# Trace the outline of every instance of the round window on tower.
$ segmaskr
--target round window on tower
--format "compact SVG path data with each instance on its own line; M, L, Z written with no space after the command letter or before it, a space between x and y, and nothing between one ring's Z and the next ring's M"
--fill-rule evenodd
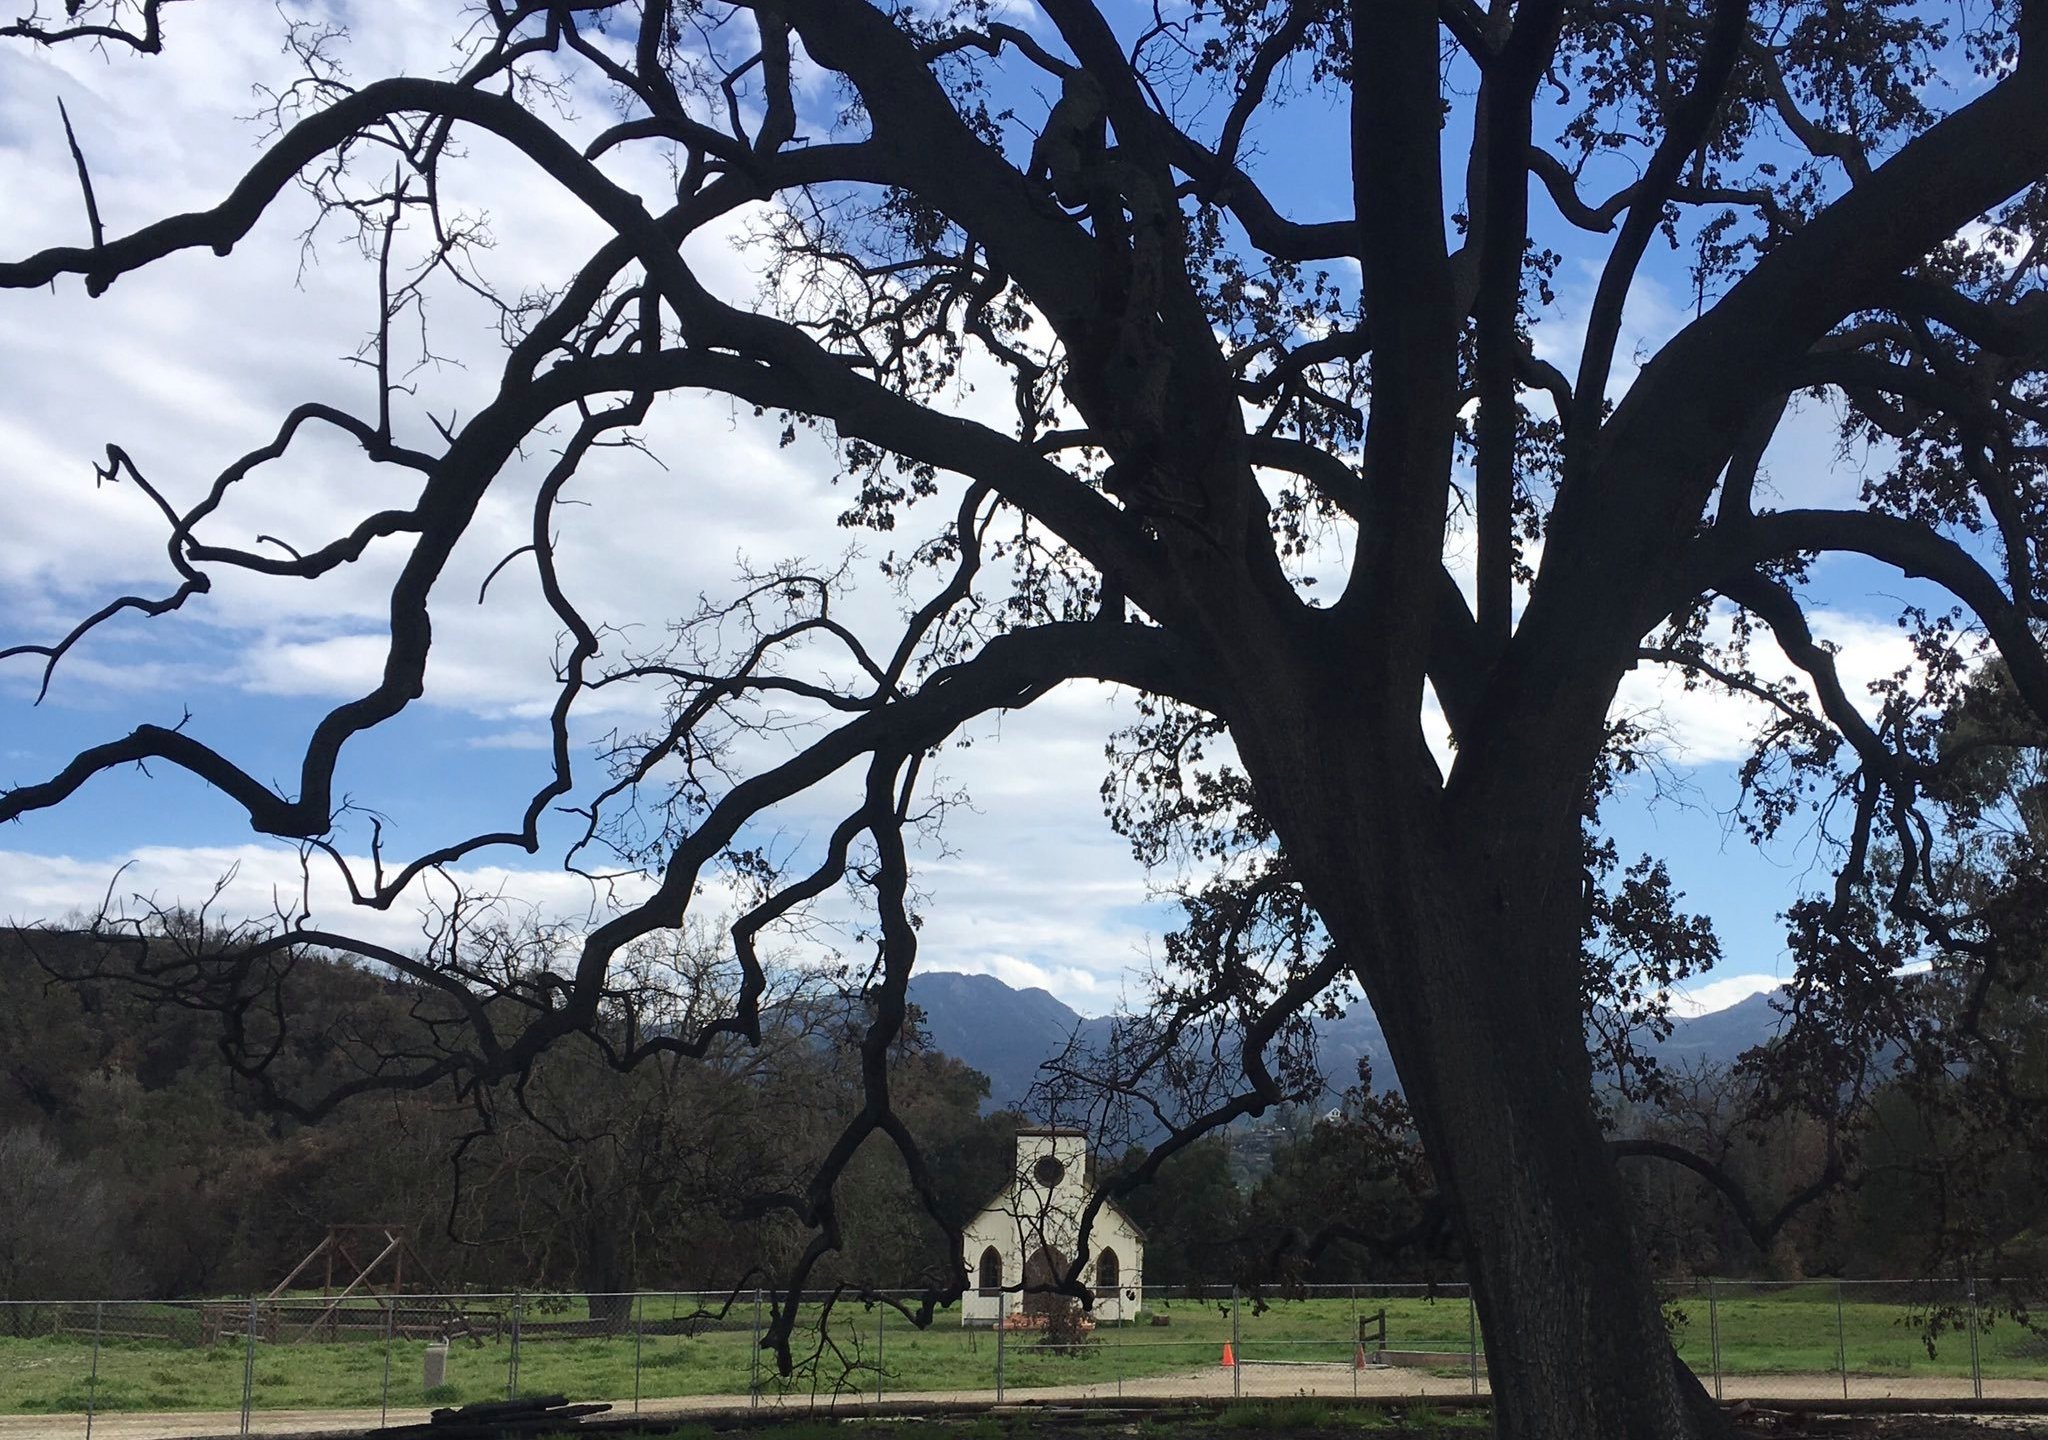
M1034 1178L1041 1187L1051 1189L1057 1187L1066 1174L1066 1168L1063 1163L1052 1155L1045 1155L1038 1159L1033 1170Z

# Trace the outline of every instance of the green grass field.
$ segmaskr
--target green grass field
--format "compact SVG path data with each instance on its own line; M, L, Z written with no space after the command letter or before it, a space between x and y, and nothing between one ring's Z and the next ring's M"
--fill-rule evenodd
M518 1391L621 1400L746 1393L757 1376L765 1392L801 1394L874 1393L878 1355L886 1394L994 1388L997 1344L992 1331L963 1329L944 1312L923 1332L895 1313L842 1302L831 1326L833 1349L819 1366L783 1382L765 1356L754 1366L752 1306L688 1334L662 1333L690 1304L649 1297L640 1310L648 1334L582 1338L526 1337L518 1347ZM94 1381L90 1331L0 1340L0 1414L82 1411L91 1392L99 1410L231 1410L241 1404L246 1339L232 1332L209 1344L123 1339L102 1342ZM1228 1304L1181 1300L1152 1307L1171 1322L1100 1328L1076 1353L1051 1352L1028 1333L1008 1335L1003 1348L1007 1387L1103 1383L1213 1369L1233 1331ZM1471 1321L1464 1299L1373 1298L1276 1301L1263 1310L1246 1301L1237 1313L1236 1352L1247 1361L1347 1362L1352 1358L1356 1313L1387 1309L1390 1348L1466 1353ZM1726 1290L1716 1306L1724 1374L1833 1373L1838 1359L1835 1286L1819 1282L1764 1291ZM255 1345L252 1397L260 1409L377 1407L385 1395L387 1347L373 1331L363 1339ZM1967 1333L1942 1333L1931 1357L1924 1340L1924 1317L1894 1293L1851 1299L1841 1308L1843 1346L1852 1376L1965 1376L1970 1364ZM482 1344L457 1338L449 1356L448 1383L430 1395L421 1391L423 1341L398 1339L389 1346L389 1400L392 1407L463 1403L506 1396L512 1346L486 1324ZM1980 1332L1979 1349L1985 1376L2048 1378L2048 1341L2002 1318ZM1702 1374L1711 1369L1711 1328L1704 1294L1677 1301L1669 1312L1681 1355ZM525 1311L537 1322L584 1318L580 1301ZM191 1313L154 1305L124 1309L119 1314Z

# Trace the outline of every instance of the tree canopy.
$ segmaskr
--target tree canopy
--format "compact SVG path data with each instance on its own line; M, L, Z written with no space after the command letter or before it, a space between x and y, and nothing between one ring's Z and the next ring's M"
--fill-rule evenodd
M548 966L505 965L452 904L424 950L378 944L293 908L190 959L251 1075L266 1070L264 1007L309 947L383 966L445 1007L433 1053L384 1054L320 1093L276 1097L311 1117L364 1093L517 1079L574 1036L621 1068L763 1038L764 945L845 886L870 908L860 1099L803 1189L762 1195L813 1237L785 1280L791 1296L842 1240L837 1183L870 1140L893 1149L953 1248L924 1313L967 1281L930 1164L890 1084L920 926L908 835L944 820L927 760L967 723L1090 680L1141 696L1138 722L1111 739L1107 810L1141 858L1191 876L1156 998L1105 1055L1060 1068L1095 1115L1142 1113L1167 1137L1116 1182L1134 1187L1214 1129L1299 1091L1301 1014L1357 985L1378 1014L1481 1310L1503 1435L1691 1436L1721 1422L1664 1337L1595 1093L1596 1048L1624 1068L1667 983L1718 953L1654 857L1625 857L1601 831L1602 802L1644 758L1645 735L1615 699L1630 670L1655 665L1762 703L1770 717L1743 772L1745 821L1759 837L1810 816L1835 879L1792 910L1791 1037L1759 1075L1829 1114L1891 1044L1937 1071L2028 983L2010 908L1970 904L1947 857L1984 793L1954 715L1988 659L2012 697L1979 724L2048 715L2042 605L2048 16L2039 0L1940 6L1885 0L1199 0L1158 7L792 0L488 3L442 17L457 58L443 76L351 74L340 26L290 19L298 79L262 98L262 147L218 202L117 233L101 222L88 154L70 135L90 240L0 262L0 288L136 284L186 250L231 255L295 188L359 243L374 307L359 404L301 403L198 486L160 482L158 459L109 444L100 473L159 507L171 579L0 654L51 675L113 623L198 610L230 577L325 585L392 553L379 675L296 741L288 780L191 727L141 723L0 794L0 818L29 821L130 764L181 768L381 910L466 858L539 846L550 808L574 807L572 867L652 877ZM880 576L831 560L761 562L653 632L594 622L558 562L563 506L597 502L607 452L636 445L665 398L702 391L834 445L848 526L891 536ZM502 564L535 577L559 632L547 775L485 828L359 861L335 837L373 799L336 783L341 766L422 696L451 558L485 509L517 495L531 532ZM574 205L598 238L553 277L519 288L492 281L482 222L453 198L488 144ZM1853 693L1808 617L1819 566L1848 554L1920 582L1900 611L1916 663L1870 696ZM599 1022L714 877L738 889L730 990L647 1029ZM242 533L234 503L334 436L404 496L316 537ZM1765 465L1789 406L1821 395L1867 470L1858 497L1830 506L1776 505ZM0 25L15 42L154 54L177 45L177 11L157 0L105 0ZM501 368L466 414L436 404L428 300L453 291L482 302L503 336ZM1624 354L1627 306L1662 247L1682 259L1694 303L1635 365ZM1959 1025L1907 1026L1900 969L1934 956L1967 976ZM572 720L631 683L664 688L660 719L583 754ZM1566 234L1597 275L1575 343L1540 346ZM849 791L829 836L794 852L765 833L778 804ZM893 616L848 618L855 579L898 596ZM750 287L712 257L740 231L759 267ZM543 449L544 474L520 488L516 461ZM1725 1181L1707 1155L1655 1152Z

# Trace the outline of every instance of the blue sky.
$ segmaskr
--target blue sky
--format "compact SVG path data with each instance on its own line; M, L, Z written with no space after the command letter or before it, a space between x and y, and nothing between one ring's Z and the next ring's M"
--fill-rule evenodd
M169 492L189 495L302 399L364 405L365 372L346 363L371 319L367 270L340 235L298 242L308 212L290 199L228 260L184 254L88 302L75 283L0 299L0 644L47 639L121 589L165 587L160 528L133 486L94 488L90 466L111 439ZM1099 813L1103 739L1118 702L1078 686L977 730L939 769L972 797L918 867L929 899L922 964L1043 985L1086 1012L1106 1010L1132 986L1169 915ZM108 626L68 660L40 706L32 662L0 664L0 785L46 778L79 746L190 713L192 729L290 789L302 735L322 710L364 686L379 664L378 602L397 550L387 546L321 585L232 579L178 618ZM156 59L0 48L0 253L81 241L84 225L55 102L67 101L112 231L218 200L255 153L249 87L287 75L276 26L197 7L175 12L169 53ZM862 574L886 546L832 526L845 502L817 441L779 448L774 430L723 401L683 397L657 410L648 437L667 468L633 456L604 457L577 486L592 508L564 513L563 564L595 615L648 634L730 584L736 563L863 549ZM405 851L511 821L545 770L541 724L555 630L528 571L513 567L474 605L479 579L520 539L523 504L545 455L515 465L438 594L428 696L397 723L351 747L340 787L383 816L394 846ZM301 883L296 855L253 838L227 803L167 771L103 777L69 804L0 831L0 916L48 919L115 891L193 902L231 871L224 907L260 913ZM1608 817L1624 851L1665 854L1682 888L1717 920L1728 960L1695 1001L1726 1004L1777 977L1783 960L1778 911L1821 877L1799 836L1759 854L1725 824L1752 707L1633 676L1619 703L1665 730L1669 795L1637 786ZM497 243L484 268L508 290L556 279L597 233L512 156L476 141L456 199L488 210ZM322 538L403 491L330 441L261 471L220 517L225 535ZM1817 573L1815 630L1843 645L1842 668L1859 683L1898 668L1906 651L1892 620L1907 582L1866 565L1832 561ZM1286 209L1309 218L1333 213L1342 199L1338 115L1307 103L1255 135L1267 184ZM495 343L482 308L451 295L435 302L436 362L417 375L425 407L471 413L489 389ZM1810 403L1787 423L1765 469L1784 503L1852 502L1858 466L1838 462L1828 407ZM355 75L441 72L449 7L392 3L359 18L348 64ZM479 857L462 878L564 915L595 913L592 887L554 868L572 826L555 820L538 857L507 850ZM1592 286L1596 256L1538 200L1539 240L1564 252L1559 305L1538 330L1539 352L1569 359ZM1632 301L1622 357L1659 342L1690 313L1684 257L1657 253ZM314 890L318 918L402 944L418 930L415 915L348 917L323 876ZM800 849L836 819L828 792L768 818L762 832ZM704 274L729 296L753 289L750 257L713 240L692 252ZM579 723L581 740L650 719L657 697L628 691ZM855 623L885 635L896 601L874 584L847 599ZM997 385L957 399L974 413L1000 414ZM604 118L603 101L584 96L577 130ZM359 819L340 838L359 854L368 830ZM616 177L658 188L655 170Z

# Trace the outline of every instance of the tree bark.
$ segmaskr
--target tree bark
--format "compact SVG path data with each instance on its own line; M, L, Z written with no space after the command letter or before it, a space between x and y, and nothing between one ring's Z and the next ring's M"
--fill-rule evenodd
M1575 1065L1554 1022L1539 1020L1524 988L1504 981L1500 954L1527 956L1528 943L1497 932L1486 939L1494 954L1475 954L1448 945L1410 958L1423 983L1405 988L1374 977L1392 1050L1437 1172L1453 1198L1462 1249L1485 1333L1488 1369L1502 1437L1605 1437L1666 1440L1720 1433L1718 1414L1694 1377L1676 1362L1612 1163L1592 1111L1578 1025L1561 1036L1581 1049Z
M584 1292L591 1321L602 1333L617 1333L630 1327L635 1283L630 1257L631 1237L618 1232L621 1225L631 1225L631 1217L616 1216L610 1207L594 1203L588 1205L576 1267L579 1288Z
M1505 1440L1691 1440L1727 1433L1726 1420L1696 1378L1677 1361L1594 1107L1581 992L1582 850L1575 806L1522 833L1446 810L1445 793L1418 735L1374 733L1371 705L1333 705L1327 692L1291 704L1285 683L1271 676L1260 716L1238 729L1239 749L1309 894L1335 942L1345 949L1380 1022L1438 1180L1451 1200L1483 1331L1498 1434ZM1502 816L1539 808L1500 804Z

